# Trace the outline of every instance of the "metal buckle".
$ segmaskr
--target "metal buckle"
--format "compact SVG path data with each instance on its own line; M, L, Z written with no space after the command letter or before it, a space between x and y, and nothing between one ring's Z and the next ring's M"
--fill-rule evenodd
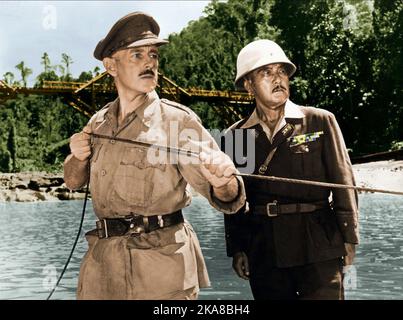
M267 208L267 215L270 217L274 217L278 216L279 212L278 208L278 204L276 200L272 201L274 202L269 203L268 202L266 206Z
M164 226L164 221L161 215L158 215L158 224L160 228L163 228Z
M268 168L266 165L262 164L259 169L258 172L259 170L259 174L264 175L266 172Z
M96 221L97 232L98 236L100 239L107 238L109 237L108 230L107 226L106 219L104 219Z
M129 232L131 237L136 237L138 236L145 231L145 229L143 225L140 223L144 221L143 220L141 215L132 214L130 218L126 219L126 220L129 224Z

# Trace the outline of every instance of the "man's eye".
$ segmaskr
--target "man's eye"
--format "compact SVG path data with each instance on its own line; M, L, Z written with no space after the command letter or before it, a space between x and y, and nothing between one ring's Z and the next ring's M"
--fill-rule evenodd
M155 53L151 53L150 56L152 59L158 59L159 58L159 54Z
M280 75L286 75L286 73L285 69L280 69L279 72Z
M133 53L132 56L137 59L141 59L142 58L142 54L140 53Z
M264 75L267 76L272 75L272 70L270 69L264 69L263 72Z

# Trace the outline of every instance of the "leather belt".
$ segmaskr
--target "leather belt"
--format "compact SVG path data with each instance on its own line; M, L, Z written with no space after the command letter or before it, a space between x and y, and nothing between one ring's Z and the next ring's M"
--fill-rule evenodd
M96 230L97 234L100 239L116 236L122 236L128 234L131 236L137 236L143 233L148 233L163 228L175 225L184 222L184 219L181 210L169 214L148 216L133 214L124 218L109 218L96 221Z
M331 206L327 200L315 202L307 203L280 204L275 200L275 201L268 203L265 205L257 205L252 207L253 214L262 215L266 215L269 217L276 217L279 215L285 214L306 213L313 212L319 209L329 208Z

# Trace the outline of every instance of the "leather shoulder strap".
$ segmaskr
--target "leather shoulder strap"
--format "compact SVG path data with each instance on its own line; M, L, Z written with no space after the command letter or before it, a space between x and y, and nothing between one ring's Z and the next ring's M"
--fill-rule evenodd
M258 173L261 175L265 174L268 168L268 166L272 159L279 145L288 139L292 134L294 130L294 125L288 123L280 130L280 134L279 139L275 139L274 143L272 145L269 149L269 153L263 164L259 167Z

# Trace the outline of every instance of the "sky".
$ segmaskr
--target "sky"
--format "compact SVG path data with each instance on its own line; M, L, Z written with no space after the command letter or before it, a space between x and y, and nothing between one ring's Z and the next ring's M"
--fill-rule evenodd
M52 65L60 64L62 52L68 54L73 60L70 70L74 77L78 77L81 72L91 70L98 66L103 70L102 63L93 57L93 52L99 40L103 39L114 23L123 16L134 11L143 11L153 16L160 25L160 36L165 39L173 32L179 33L190 21L198 19L204 15L203 11L210 1L196 1L190 0L184 1L150 1L0 1L0 80L7 71L13 72L17 81L21 79L19 71L14 67L22 61L33 70L33 74L28 79L28 86L32 86L37 75L44 70L40 62L44 51L49 54Z

